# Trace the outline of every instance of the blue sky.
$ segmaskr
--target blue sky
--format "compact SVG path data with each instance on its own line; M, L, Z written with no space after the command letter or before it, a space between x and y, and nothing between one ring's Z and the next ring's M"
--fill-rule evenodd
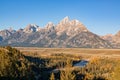
M12 27L15 29L24 28L26 25L31 24L36 24L42 27L46 25L48 22L52 22L55 24L59 23L60 20L69 15L70 19L77 19L83 23L89 30L99 35L103 35L109 33L115 34L119 29L120 31L120 0L0 0L0 30L5 29Z

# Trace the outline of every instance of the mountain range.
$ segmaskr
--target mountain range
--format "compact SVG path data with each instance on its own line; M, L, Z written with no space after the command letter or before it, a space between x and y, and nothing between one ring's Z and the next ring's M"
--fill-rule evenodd
M24 47L42 47L59 48L120 48L120 31L118 31L115 35L109 34L102 36L100 36L90 31L86 28L84 24L82 24L79 20L73 19L75 20L70 20L69 17L66 17L63 19L57 24L56 25L51 22L50 22L44 27L39 27L38 25L32 24L27 25L24 29L14 30L10 29L2 30L0 32L0 45L2 46L11 45L9 46Z

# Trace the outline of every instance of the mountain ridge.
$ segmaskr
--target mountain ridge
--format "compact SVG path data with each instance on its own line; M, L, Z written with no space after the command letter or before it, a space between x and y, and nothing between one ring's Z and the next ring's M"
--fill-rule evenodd
M35 24L31 24L27 25L24 29L20 29L15 31L16 30L9 30L3 31L5 30L0 31L0 45L5 46L5 45L18 46L26 46L45 47L69 47L73 48L71 47L91 48L113 48L112 39L111 41L104 37L103 35L102 37L97 35L98 34L93 33L87 29L87 27L78 20L74 19L75 20L70 20L68 16L63 19L57 24L56 25L51 22L48 22L48 24L46 24L44 28L42 28Z
M113 35L114 34L109 34L102 36L103 39L108 41L116 48L120 48L120 31L117 32L117 33Z

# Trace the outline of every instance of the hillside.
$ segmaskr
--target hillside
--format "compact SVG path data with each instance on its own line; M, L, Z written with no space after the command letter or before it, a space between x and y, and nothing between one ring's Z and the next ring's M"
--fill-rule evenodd
M31 68L31 63L26 59L24 55L21 54L21 52L14 48L12 48L8 46L6 47L1 47L0 50L0 80L16 80L20 79L25 80L27 79L32 80L34 79L34 76L30 76L34 74L31 72L33 72Z

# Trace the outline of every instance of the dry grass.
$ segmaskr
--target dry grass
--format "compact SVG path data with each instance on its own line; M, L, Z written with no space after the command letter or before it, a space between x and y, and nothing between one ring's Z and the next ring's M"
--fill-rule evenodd
M80 76L81 74L85 74L86 76L85 75L85 80L90 79L88 80L93 80L94 77L100 77L104 79L105 77L105 80L112 80L111 77L115 75L113 74L116 74L118 75L118 73L113 71L115 70L113 69L116 69L116 65L120 64L118 63L120 59L120 49L93 49L77 48L45 48L29 47L17 47L17 49L18 49L26 55L29 56L39 57L47 61L48 60L47 64L45 61L45 66L43 66L48 68L50 67L57 66L56 69L61 69L63 65L62 64L66 62L67 59L69 59L73 61L87 60L85 59L89 60L89 63L83 68L75 67L73 68L76 73L76 76ZM96 80L98 80L97 78Z
M84 57L98 57L96 56L103 57L118 58L120 58L120 49L91 49L77 48L45 48L31 47L15 47L26 55L33 55L34 52L34 56L35 55L39 56L38 55L48 56L52 54L57 54L61 53L66 54L72 54L78 56L76 55L80 55ZM31 53L33 54L30 54Z

